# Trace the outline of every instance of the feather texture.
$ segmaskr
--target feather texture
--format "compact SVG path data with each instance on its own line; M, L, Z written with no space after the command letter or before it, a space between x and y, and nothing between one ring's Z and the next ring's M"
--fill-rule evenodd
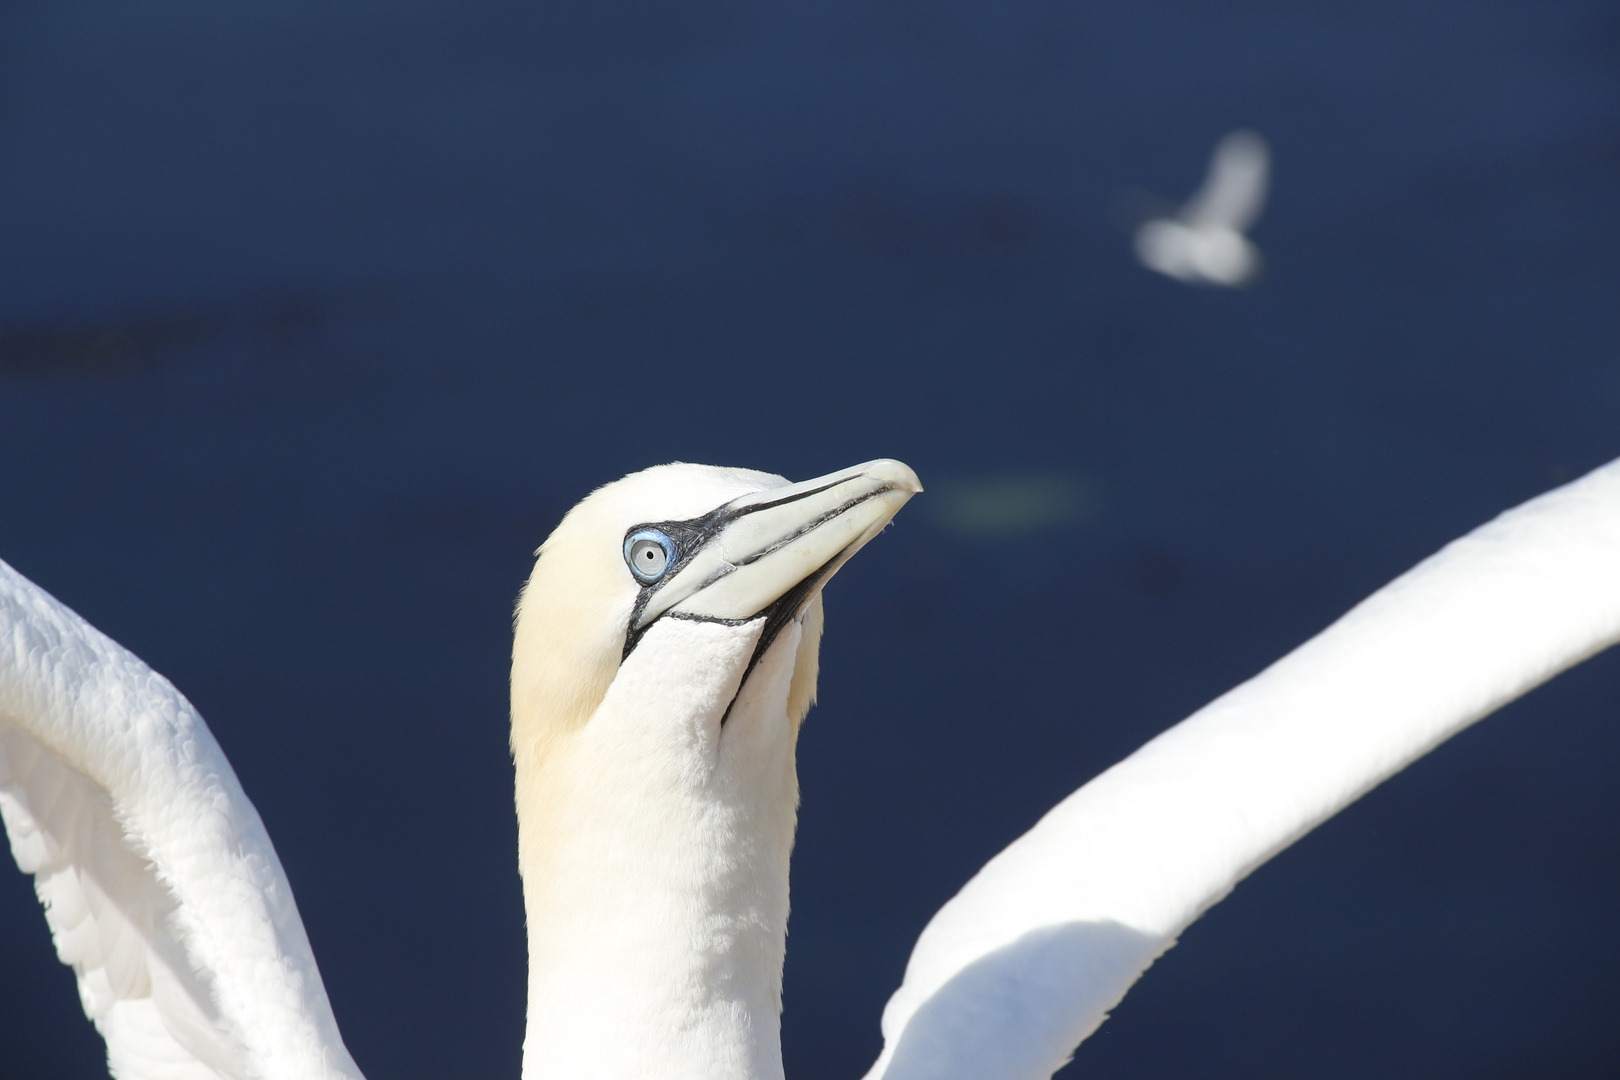
M17 865L33 876L61 960L75 970L83 1007L107 1042L110 1071L120 1080L309 1080L361 1076L342 1043L283 870L261 821L201 717L164 678L0 561L0 807Z

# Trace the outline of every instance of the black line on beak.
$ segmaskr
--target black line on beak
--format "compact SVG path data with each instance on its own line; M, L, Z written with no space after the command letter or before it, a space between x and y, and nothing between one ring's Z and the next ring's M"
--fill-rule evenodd
M674 579L699 551L732 522L753 513L805 499L862 476L857 473L815 488L770 501L738 508L729 502L697 518L680 521L651 522L634 525L625 533L626 537L642 529L656 529L665 533L676 545L676 559L657 582L642 586L630 613L621 663L627 658L656 619L641 628L636 625L651 598L664 583ZM739 564L745 565L765 556L802 535L839 516L858 504L890 490L885 487L858 496L832 509ZM802 582L765 611L735 622L749 622L763 614L769 619L785 600L797 595L804 586ZM785 624L785 620L772 629L769 624L763 642L766 648ZM813 584L825 570L825 566L808 579Z
M723 729L736 702L754 669L780 633L797 615L800 608L824 579L829 569L840 561L849 549L847 545L819 568L796 585L764 611L765 625L736 691L721 718L720 725Z

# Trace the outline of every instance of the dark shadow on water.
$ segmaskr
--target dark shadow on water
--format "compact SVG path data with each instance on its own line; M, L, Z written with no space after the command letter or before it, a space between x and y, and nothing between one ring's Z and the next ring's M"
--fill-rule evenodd
M202 299L162 308L96 317L67 318L22 324L0 324L0 376L119 379L136 374L222 338L262 342L280 350L291 347L332 321L337 314L367 303L375 308L378 297L360 291L336 296L289 291L262 297Z

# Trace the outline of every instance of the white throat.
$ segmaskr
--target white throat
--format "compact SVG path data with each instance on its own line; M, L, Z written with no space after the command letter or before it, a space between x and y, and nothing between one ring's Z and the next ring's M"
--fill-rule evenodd
M622 666L589 721L552 744L534 777L519 777L520 854L529 929L529 1012L523 1071L524 1080L611 1080L657 1076L663 1080L780 1080L779 1026L790 856L799 802L788 694L803 627L789 622L739 688L764 620L737 625L665 617L652 625Z

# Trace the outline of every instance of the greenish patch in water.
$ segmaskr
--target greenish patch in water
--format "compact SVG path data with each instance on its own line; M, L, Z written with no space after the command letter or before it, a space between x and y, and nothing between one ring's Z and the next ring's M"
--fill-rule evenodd
M1097 512L1097 500L1093 486L1076 477L1057 475L1015 475L1009 476L929 482L926 505L935 524L944 530L970 539L989 540L1002 539L1091 518Z

